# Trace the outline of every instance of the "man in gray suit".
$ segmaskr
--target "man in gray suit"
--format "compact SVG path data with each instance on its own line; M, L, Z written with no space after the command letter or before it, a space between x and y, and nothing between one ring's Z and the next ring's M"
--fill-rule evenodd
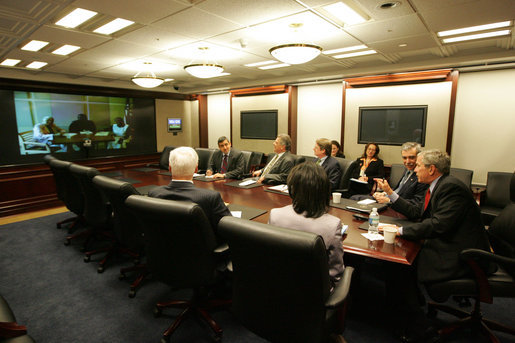
M294 165L294 158L290 152L291 144L291 139L289 135L285 134L279 134L273 143L275 155L271 161L261 170L254 171L253 176L258 177L258 182L265 184L285 184L289 173Z
M169 157L169 167L172 174L172 180L169 185L155 188L150 191L148 196L164 199L193 202L199 205L203 210L210 222L216 235L218 223L223 216L231 216L231 213L225 204L218 192L211 190L196 187L193 183L193 175L198 169L198 156L194 149L187 147L180 147L171 151Z
M397 185L392 189L386 180L380 179L376 179L378 186L384 192L376 192L373 196L378 203L390 203L393 209L403 214L410 219L416 219L420 217L420 205L424 198L428 185L418 181L415 171L417 156L421 151L421 147L419 143L411 142L405 142L401 148L401 153L403 162L405 169L403 176ZM400 206L397 201L401 196L405 201L404 206Z
M209 161L206 176L212 176L216 178L239 179L245 173L245 162L243 154L239 151L231 147L231 143L226 136L221 136L218 140L218 144L219 150L213 153Z

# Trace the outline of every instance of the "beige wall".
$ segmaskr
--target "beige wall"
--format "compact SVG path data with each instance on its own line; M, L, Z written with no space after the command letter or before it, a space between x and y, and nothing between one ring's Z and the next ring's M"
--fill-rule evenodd
M156 99L155 103L156 111L156 130L157 150L161 152L166 145L176 146L190 146L197 147L199 144L199 124L198 101L167 100L161 99ZM167 118L182 118L183 122L183 131L177 133L177 135L167 132Z
M311 156L313 155L313 149L316 139L320 138L324 138L340 140L342 109L342 94L343 84L339 81L338 83L317 85L303 86L298 87L297 153L297 154Z
M217 141L219 137L224 136L228 137L230 140L230 93L223 94L208 95L207 99L208 113L208 144L209 148L218 148Z
M240 112L247 110L267 110L278 109L278 134L283 133L287 133L288 125L288 93L283 93L281 94L264 95L240 97L234 97L232 100L233 138L233 146L240 150L260 151L266 153L272 152L273 150L272 140L240 139ZM211 119L208 120L211 124Z
M515 154L512 149L515 145L515 69L488 71L469 73L462 73L459 77L451 159L453 167L469 169L474 169L473 184L486 184L487 171L496 171L513 172L515 168Z
M437 83L375 87L356 88L348 89L346 93L345 136L345 154L347 158L354 159L362 155L365 144L357 144L358 138L358 129L359 107L370 106L396 106L419 105L428 105L428 111L427 116L425 149L434 148L445 150L452 82L435 82ZM381 152L379 156L383 159L385 164L401 163L400 146L392 146L380 145Z

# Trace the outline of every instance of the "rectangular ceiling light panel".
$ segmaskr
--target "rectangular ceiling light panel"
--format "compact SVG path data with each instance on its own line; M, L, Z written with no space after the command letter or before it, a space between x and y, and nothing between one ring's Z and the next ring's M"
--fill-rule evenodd
M48 42L36 40L32 40L21 48L21 50L32 51L38 51L50 43Z
M77 8L71 12L60 20L56 22L56 25L65 27L70 28L74 28L95 16L98 13L96 12L80 8Z
M118 31L133 24L134 22L129 20L118 18L117 18L93 31L97 33L108 35Z

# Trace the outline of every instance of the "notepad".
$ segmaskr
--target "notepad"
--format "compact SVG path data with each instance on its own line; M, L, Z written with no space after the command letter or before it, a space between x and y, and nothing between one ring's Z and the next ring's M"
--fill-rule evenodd
M364 199L357 202L359 204L366 205L374 203L376 203L376 201L372 199Z
M284 184L280 184L282 185L273 186L268 188L268 189L273 190L279 191L281 192L288 193L288 186Z
M239 186L247 186L253 184L257 182L256 180L249 180L239 183Z

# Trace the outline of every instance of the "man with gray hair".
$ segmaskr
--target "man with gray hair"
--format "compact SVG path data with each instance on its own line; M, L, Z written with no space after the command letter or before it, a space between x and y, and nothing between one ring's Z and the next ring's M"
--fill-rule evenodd
M147 196L158 198L173 200L194 202L201 207L209 220L216 235L218 223L223 216L231 216L231 213L223 201L219 193L215 191L196 187L193 183L193 175L198 169L198 156L195 150L189 147L180 147L171 151L169 157L169 168L172 175L172 180L168 186L163 186L152 189Z
M403 214L410 219L416 219L420 217L420 203L423 201L428 185L423 183L419 183L414 170L416 166L417 154L421 152L421 147L419 143L411 142L405 142L401 148L401 155L405 169L402 177L396 186L392 189L386 180L380 179L375 179L379 188L384 192L376 192L373 196L376 201L380 203L390 203L392 209ZM401 197L406 201L400 205L396 201Z
M253 175L259 177L257 182L267 184L285 184L289 173L294 165L294 159L290 153L291 143L291 139L289 135L285 134L279 134L273 143L275 155L271 161L262 169L254 172Z
M398 233L407 240L424 241L416 260L416 274L406 272L396 275L389 273L391 278L387 285L388 292L398 301L396 307L404 313L406 324L412 329L411 336L428 332L429 325L419 304L419 294L417 294L417 282L428 283L463 278L473 273L465 262L460 259L460 251L473 248L488 251L489 244L485 229L482 223L479 208L468 186L456 178L449 175L450 167L450 159L447 153L437 150L427 150L418 154L415 170L419 182L430 185L419 208L421 221L398 228ZM399 197L400 204L407 201ZM408 339L404 341L414 341Z

